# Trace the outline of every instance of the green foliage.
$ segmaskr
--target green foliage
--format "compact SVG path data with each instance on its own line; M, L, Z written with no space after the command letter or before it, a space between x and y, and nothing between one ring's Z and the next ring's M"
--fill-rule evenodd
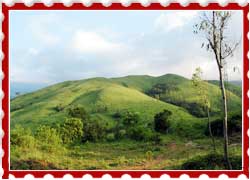
M69 116L76 118L78 118L82 119L82 120L90 118L89 117L89 116L87 112L84 107L83 107L79 105L75 106L74 106L68 109L68 112Z
M152 151L147 151L145 154L146 158L148 161L152 161L153 157L153 155Z
M226 89L231 92L238 96L238 97L242 97L242 89L240 84L240 86L232 83L230 82L224 82L225 84L225 89ZM212 80L208 81L208 82L215 85L219 87L220 86L220 82L217 80Z
M48 145L55 146L61 144L61 139L56 129L49 126L41 125L43 126L39 126L36 131L35 136L38 141L42 144L46 144Z
M96 102L95 106L93 108L92 112L95 113L104 113L108 111L108 109L107 105L106 105L103 103L99 101L97 102Z
M154 133L154 134L151 138L151 139L156 145L160 145L163 140L160 134L158 133Z
M109 141L110 142L115 140L115 134L113 133L108 133L106 137L107 141Z
M132 126L134 127L129 128L127 133L130 138L138 141L149 141L153 139L154 135L154 134L151 129L147 128L144 127L146 126L138 125L136 126Z
M165 111L159 113L155 115L154 120L154 127L155 131L162 133L168 133L170 127L170 123L169 119L172 114L170 111L166 110L163 110Z
M225 161L223 155L219 154L207 154L209 155L202 156L198 156L194 158L189 160L186 162L182 164L181 169L188 170L208 170L223 169L227 169L227 166ZM230 159L232 166L233 169L238 169L238 170L242 168L241 166L242 162L242 157L240 156L230 156Z
M237 116L233 116L229 118L228 123L228 134L231 135L234 133L241 132L242 128L242 119ZM223 137L223 121L222 119L218 119L211 122L211 127L212 133L214 136L218 136ZM205 135L209 136L209 131L208 126L205 130Z
M36 143L35 140L35 139L32 135L30 129L26 129L19 125L16 125L14 129L11 130L10 135L10 141L11 145L14 145L19 146L23 148L34 148Z
M61 104L57 105L54 107L54 108L56 112L59 112L64 110L64 106Z
M72 142L81 140L81 139L83 136L83 123L81 119L77 118L66 118L64 122L61 126L60 128L60 132L62 139L64 143L72 143Z
M125 169L142 168L161 169L167 164L171 169L174 165L179 164L196 153L206 154L209 142L204 135L206 122L189 114L185 109L190 112L197 109L196 107L202 107L202 104L192 104L200 100L192 94L196 91L192 87L191 81L182 77L174 75L166 75L160 77L140 76L115 79L96 78L87 80L66 82L54 85L38 91L17 97L11 101L11 107L22 107L19 109L11 112L11 162L16 163L15 168L29 168L39 167L37 161L41 162L46 168L51 169L55 168L62 169L99 169L104 168ZM168 120L171 126L169 134L165 135L152 130L154 125L154 116L165 109L172 113ZM62 134L68 137L80 137L79 133L70 132L72 129L78 131L82 127L83 133L83 139L86 143L75 142L70 146L62 144L60 139ZM156 84L164 84L166 93L160 95L160 101L145 94L153 87L157 87ZM217 96L219 91L218 87L213 85L209 85L214 112L219 112ZM230 109L240 109L241 102L239 98L233 94L230 94ZM198 143L197 147L186 147L186 141L189 137L195 140L201 138L202 143ZM152 157L159 158L163 161L156 164L148 164L147 157L147 152L152 152ZM61 122L66 116L69 119L78 119L78 123L73 122L67 123ZM15 132L14 124L22 124L24 128ZM238 142L235 149L241 154L241 146ZM41 129L36 134L35 129L41 125L47 125ZM59 130L62 126L67 132L63 133ZM217 147L221 144L220 138L217 138ZM24 146L31 145L28 150L19 146ZM23 136L29 130L25 127L29 127L32 131ZM53 166L49 166L49 162L53 162ZM35 139L31 136L35 132ZM29 167L27 163L34 163ZM21 137L28 140L20 140ZM71 128L73 125L78 128ZM176 141L176 145L171 145ZM33 151L28 151L31 147ZM174 106L175 103L180 105ZM184 106L188 103L188 107ZM28 138L24 137L28 134Z
M178 87L176 83L168 84L164 84L161 83L153 85L152 89L151 89L146 93L149 94L151 96L158 98L160 98L161 95L168 93L172 91L177 91L178 89Z
M118 139L122 139L125 138L125 137L127 133L125 129L118 129L118 131L115 135L117 140Z
M83 140L86 141L96 141L100 140L105 139L105 138L107 131L108 128L107 125L102 119L95 117L96 118L87 119L83 121L83 133L84 135Z
M123 124L128 127L130 127L134 125L139 124L137 123L141 120L140 118L140 114L138 112L134 112L129 111L125 112L125 114L123 114L122 119Z

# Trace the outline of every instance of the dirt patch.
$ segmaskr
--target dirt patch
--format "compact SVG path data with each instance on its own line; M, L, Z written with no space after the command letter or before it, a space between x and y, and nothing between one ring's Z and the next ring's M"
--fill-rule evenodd
M42 160L36 160L31 159L27 160L13 161L11 163L10 169L15 170L46 170L55 169L59 170L59 168L58 168L52 163L47 162Z

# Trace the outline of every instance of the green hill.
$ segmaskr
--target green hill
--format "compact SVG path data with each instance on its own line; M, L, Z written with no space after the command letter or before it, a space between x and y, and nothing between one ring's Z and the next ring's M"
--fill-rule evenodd
M38 91L19 96L11 100L11 124L12 128L16 124L21 124L24 126L37 126L41 124L51 125L60 123L67 115L68 109L73 106L81 105L93 116L97 116L105 120L109 123L114 123L113 113L125 110L139 112L146 124L152 122L154 115L165 109L172 111L172 120L176 126L186 127L193 126L191 122L200 124L200 122L195 116L202 117L201 110L202 105L197 94L197 90L193 86L190 80L180 76L172 74L167 74L159 77L145 76L128 76L120 78L97 78L75 81L68 81L47 87ZM212 106L212 113L220 113L220 89L215 85L208 83L209 95ZM229 111L234 110L240 110L241 104L241 99L233 93L228 90L229 102ZM158 94L151 93L157 86L164 86L164 89ZM198 113L193 111L199 111Z
M11 124L12 128L16 124L22 124L22 126L33 127L43 124L51 125L60 123L67 115L68 109L73 106L81 105L93 116L98 116L112 124L114 120L112 117L114 113L123 110L134 111L140 113L142 120L146 123L152 122L155 114L165 109L166 109L172 112L173 127L181 126L188 131L188 128L194 124L200 124L200 120L198 120L183 109L174 105L160 101L145 94L135 88L129 88L116 83L109 79L103 78L93 78L95 79L90 79L78 81L69 81L57 84L40 90L35 92L19 96L11 101ZM58 111L59 106L62 110Z
M237 81L233 81L231 82L226 82L225 85L226 89L232 92L236 95L240 97L242 97L242 90L241 85L240 83L242 82ZM219 86L219 81L217 80L209 80L208 82L217 86Z
M134 88L153 97L157 98L165 102L180 106L186 109L192 114L196 116L204 116L202 109L203 105L197 92L197 89L192 85L192 81L188 79L178 75L172 74L168 74L161 76L157 77L147 76L130 76L119 78L112 79L125 87ZM205 83L208 90L208 95L210 100L211 108L212 113L217 114L221 113L221 92L218 85L218 81L209 81L209 83ZM241 106L241 87L228 83L226 84L228 100L228 107L229 111L239 111Z
M32 93L21 95L11 100L10 105L11 144L10 148L11 154L11 169L83 169L133 169L182 169L182 164L201 156L206 157L212 152L211 139L206 135L207 125L207 118L199 118L191 114L195 110L199 109L199 97L190 80L177 75L168 74L160 77L142 76L130 76L119 78L95 78L83 80L62 82L39 90ZM213 112L211 116L213 127L220 121L218 113L220 112L220 90L218 86L206 82L208 88ZM241 147L241 132L239 127L230 138L230 157L235 157L242 154ZM229 113L241 110L241 98L228 90L229 100ZM157 131L153 124L155 114L160 118L165 118L163 126L167 126L167 130ZM216 135L215 140L217 151L223 158L223 138ZM78 117L68 113L78 108L82 110L85 114L84 118L80 119L66 117ZM73 134L75 138L71 141L64 141L64 137L72 138ZM75 137L80 128L84 129L79 137ZM241 160L239 157L234 165L240 165ZM225 168L215 166L216 170ZM87 113L83 110L79 106L84 107ZM241 120L239 115L236 120ZM78 126L81 121L82 125Z

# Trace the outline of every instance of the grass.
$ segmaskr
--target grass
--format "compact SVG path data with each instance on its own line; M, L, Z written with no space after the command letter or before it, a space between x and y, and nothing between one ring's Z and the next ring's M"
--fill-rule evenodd
M99 114L105 114L109 117L117 111L124 110L130 110L138 112L141 114L143 121L148 122L152 121L154 115L164 109L167 109L173 112L173 122L176 123L183 121L194 121L196 118L189 114L182 108L154 99L135 89L126 87L113 83L106 79L92 79L92 80L69 82L59 84L25 95L18 97L11 101L11 108L16 109L16 107L23 107L18 109L11 112L11 127L20 123L27 127L34 127L41 124L58 123L67 116L67 109L74 105L83 105L90 113L95 114L96 112L92 113L101 106L105 106L107 108L107 112L99 112ZM60 112L56 112L54 108L59 105L65 108Z
M21 169L27 167L32 168L32 162L36 165L39 163L47 165L57 169L117 169L115 170L124 169L128 169L132 170L141 169L181 169L182 164L186 162L187 160L201 156L204 156L211 153L211 140L208 138L194 140L179 138L175 136L165 136L162 143L159 145L149 142L140 142L128 140L122 140L118 142L110 142L88 143L80 145L76 145L67 147L61 147L49 153L40 149L38 145L31 152L29 149L21 148L11 148L11 161L12 167L15 167L23 161ZM230 154L237 155L241 155L241 145L240 143L230 148ZM218 154L222 155L222 139L217 139L216 142ZM25 165L29 162L29 166Z
M141 117L142 124L152 124L155 114L167 109L173 113L170 119L171 125L170 134L161 136L163 140L161 144L155 144L151 141L147 142L142 142L125 139L120 141L110 142L101 141L95 143L89 142L70 145L62 145L54 147L47 147L41 142L36 142L33 148L27 147L11 146L11 161L12 169L47 169L45 168L54 169L181 169L183 163L198 156L205 156L211 153L211 140L203 134L207 124L206 118L198 118L192 115L184 108L150 97L145 93L153 87L156 83L175 84L179 89L165 94L165 98L171 101L200 102L199 97L190 80L183 77L171 74L158 77L144 76L129 76L121 78L98 78L76 81L69 81L50 86L32 93L19 96L11 100L11 129L18 124L34 130L40 125L56 126L61 123L68 115L68 109L76 105L81 105L87 110L91 117L95 117L101 119L107 123L110 129L115 126L117 120L113 117L114 113L125 110L138 112ZM213 111L220 112L220 90L218 86L211 84L207 84ZM241 103L241 98L232 92L228 90L229 100L229 109L230 113L235 110L240 111ZM231 137L230 156L241 155L241 141L238 137ZM222 138L216 138L216 145L218 149L218 154L223 155L222 146L223 142ZM212 114L211 120L217 119L219 115ZM60 110L55 109L60 105Z

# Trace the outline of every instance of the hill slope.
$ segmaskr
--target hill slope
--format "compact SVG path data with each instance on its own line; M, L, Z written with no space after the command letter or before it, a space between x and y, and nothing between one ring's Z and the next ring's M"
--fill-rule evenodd
M180 76L171 74L157 77L145 76L130 76L119 78L97 78L75 81L68 81L47 87L38 91L19 96L11 100L11 128L16 124L22 124L23 126L36 127L41 124L55 125L61 122L68 116L68 109L73 106L82 105L91 115L102 119L111 125L115 123L113 116L116 112L126 110L139 112L142 118L145 123L152 123L154 115L165 109L171 111L173 115L171 120L174 128L185 129L189 132L192 126L205 126L206 123L193 116L194 114L192 110L197 108L200 105L199 96L197 96L197 91L193 86L190 80ZM212 112L216 113L220 112L220 89L215 85L208 83L209 95L212 106ZM228 91L229 97L229 111L234 110L240 110L241 104L241 99L233 93ZM160 85L164 85L165 90L158 94L151 94L152 90ZM198 101L198 106L193 105Z
M189 114L184 109L171 104L169 104L153 98L135 89L126 87L115 83L108 79L102 78L91 79L78 81L70 81L61 83L42 89L38 91L17 97L11 101L11 124L12 128L16 124L22 124L23 126L36 127L42 124L48 124L48 125L60 123L67 116L68 108L78 105L84 106L87 111L93 116L98 116L110 123L114 122L113 115L116 111L126 110L139 112L144 122L148 123L152 122L155 114L160 112L165 109L166 109L172 112L172 117L173 127L182 126L186 130L195 124L199 125L201 121ZM59 111L56 109L59 105L63 110Z
M236 95L240 97L242 97L242 90L241 85L240 83L242 82L235 81L231 81L233 82L229 82L225 83L225 85L226 89L230 91L231 92L232 92ZM217 86L219 86L219 81L217 80L212 80L208 81L208 82Z
M153 97L157 98L165 102L180 106L188 110L192 114L198 116L204 115L201 113L203 104L200 99L197 89L192 85L192 81L188 79L178 75L172 74L167 74L162 76L157 77L145 76L130 76L119 78L112 79L116 82L122 85L130 88L134 88ZM204 83L208 90L208 95L210 100L211 108L212 113L219 114L221 111L221 93L218 85L218 81L209 81L209 83ZM228 107L229 111L241 111L241 89L240 87L230 83L228 83L226 87L227 89L228 103ZM199 109L198 112L194 112L194 110Z

